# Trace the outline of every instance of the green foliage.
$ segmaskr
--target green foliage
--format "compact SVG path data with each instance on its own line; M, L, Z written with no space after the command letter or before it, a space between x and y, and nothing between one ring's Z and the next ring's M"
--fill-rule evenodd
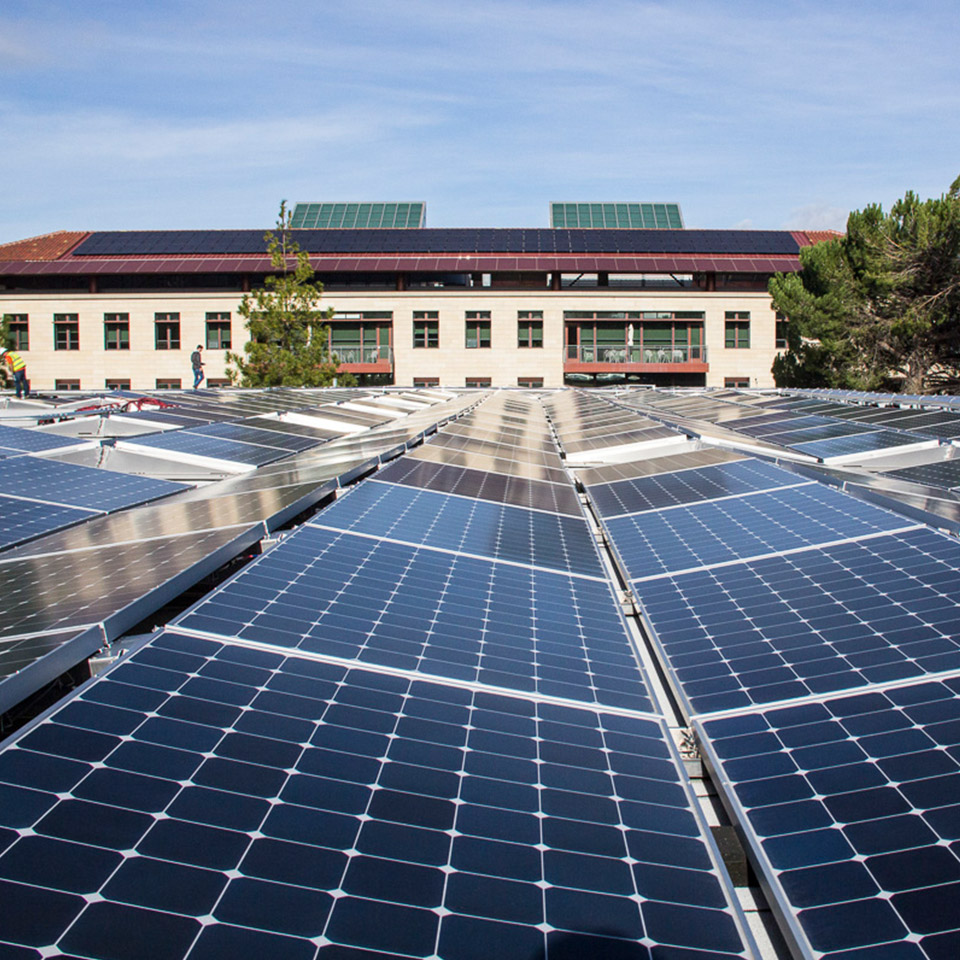
M945 196L923 201L910 191L886 215L878 204L850 214L845 236L800 250L801 272L774 276L769 286L775 309L788 316L788 351L774 362L773 373L779 386L826 386L869 390L899 388L910 394L936 387L936 378L951 379L960 369L960 176Z
M319 307L323 284L313 280L314 273L307 255L292 238L289 214L284 200L280 208L276 232L268 232L264 237L274 273L266 277L263 287L243 297L237 312L244 318L249 337L242 354L231 352L227 354L228 374L233 382L245 387L296 386L318 387L331 385L336 377L338 385L349 386L356 382L350 374L338 374L338 362L330 355L328 327L322 322L332 316L332 309L323 312Z

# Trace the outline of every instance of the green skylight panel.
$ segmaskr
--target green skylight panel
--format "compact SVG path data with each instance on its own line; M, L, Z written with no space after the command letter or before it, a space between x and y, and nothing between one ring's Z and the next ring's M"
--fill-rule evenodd
M296 203L292 216L291 225L295 228L320 229L349 228L365 229L386 228L421 228L425 226L425 202L380 202L334 203L330 202L308 203Z
M683 229L683 222L679 205L674 203L610 202L594 203L551 203L551 228L582 229L586 228Z

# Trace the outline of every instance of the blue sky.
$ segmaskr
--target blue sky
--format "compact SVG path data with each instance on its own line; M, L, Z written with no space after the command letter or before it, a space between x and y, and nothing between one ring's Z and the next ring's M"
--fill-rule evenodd
M634 0L485 0L464 4L442 0L147 0L5 0L0 6L0 243L59 229L270 227L281 200L425 200L428 226L547 226L550 200L679 201L688 227L842 228L849 210L894 200L910 188L924 197L940 195L960 172L960 4L953 0L763 0L651 3Z

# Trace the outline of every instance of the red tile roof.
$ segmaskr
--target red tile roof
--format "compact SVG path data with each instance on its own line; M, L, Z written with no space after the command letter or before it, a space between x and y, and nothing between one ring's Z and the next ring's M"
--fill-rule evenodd
M0 245L0 260L39 261L50 261L57 260L90 235L90 231L57 231L43 235Z
M835 239L844 236L842 232L834 230L806 230L795 233L799 242L803 242L799 237L805 237L807 242L805 245L811 245Z

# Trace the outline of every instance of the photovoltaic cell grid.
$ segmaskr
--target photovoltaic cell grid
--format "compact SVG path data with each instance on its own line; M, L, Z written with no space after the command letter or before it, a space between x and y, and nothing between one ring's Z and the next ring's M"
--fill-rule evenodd
M550 224L552 228L616 228L681 229L683 225L679 204L673 203L616 202L612 203L573 203L555 202L550 204Z
M809 697L872 684L887 684L960 668L960 602L956 589L960 567L960 544L925 527L910 531L782 556L632 584L679 688L694 714L730 710L799 697Z
M84 441L74 437L67 437L24 428L8 426L0 426L0 454L8 456L18 453L32 453L76 446Z
M900 469L885 471L884 476L890 477L937 487L949 488L960 487L960 459L954 459L925 464Z
M7 943L78 956L169 960L260 955L293 958L401 956L512 960L580 956L630 958L745 956L741 935L658 721L549 705L164 634L83 691L0 756L0 889L4 905L0 928Z
M738 805L750 839L764 860L776 896L794 915L809 956L911 960L950 960L960 954L960 682L953 678L713 720L698 724L702 739Z
M813 482L795 487L670 508L605 520L605 524L630 581L794 550L901 529L910 525L903 517Z
M297 203L291 216L291 226L296 229L351 228L419 228L424 226L425 216L425 203L421 202L372 202L357 203L313 202L309 203Z
M455 681L477 682L514 690L640 710L653 709L608 582L472 558L306 526L175 621L180 628L426 674Z
M863 433L848 437L839 437L817 441L796 444L792 447L797 450L825 460L835 457L893 448L919 442L928 438L910 435L910 433L885 430Z
M542 482L522 477L487 470L473 469L404 456L379 471L378 480L407 485L523 507L544 509L553 513L582 517L582 511L575 492L569 483Z
M191 433L285 450L289 452L299 452L316 446L323 441L316 438L298 436L253 425L248 422L241 423L220 423L191 429Z
M82 521L96 515L94 511L59 505L19 499L0 493L0 549Z
M10 460L0 460L0 490L5 494L38 500L51 505L55 504L106 512L148 502L187 489L186 485L164 480L98 469L60 461L25 456Z
M134 451L141 447L147 448L144 452L148 455L151 450L161 450L225 461L247 464L253 466L270 463L289 455L289 450L228 440L222 438L200 434L188 428L164 433L135 437L123 440L117 446Z
M599 483L589 486L589 494L600 514L607 517L623 514L633 514L679 504L795 485L801 482L797 475L759 460L747 459L737 461L606 483Z
M371 479L351 490L312 521L318 525L393 539L409 543L598 577L605 576L596 547L583 516L569 516L499 504L396 484L387 484Z

